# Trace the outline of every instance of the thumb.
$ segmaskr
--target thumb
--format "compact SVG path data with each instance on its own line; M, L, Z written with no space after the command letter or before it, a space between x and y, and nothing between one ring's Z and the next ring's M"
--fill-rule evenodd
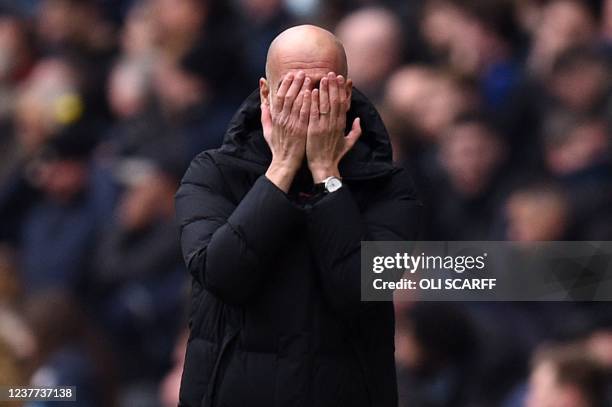
M345 138L346 142L346 151L350 150L354 145L360 137L362 133L361 123L360 122L360 118L356 118L353 122L353 124L351 130Z
M269 106L265 103L261 103L261 122L264 134L266 136L271 132L272 128L272 120Z

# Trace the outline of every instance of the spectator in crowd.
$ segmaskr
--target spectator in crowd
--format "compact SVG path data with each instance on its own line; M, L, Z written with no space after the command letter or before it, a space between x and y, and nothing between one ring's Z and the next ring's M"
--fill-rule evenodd
M490 226L499 203L501 193L505 185L501 172L503 168L505 151L503 141L492 126L481 118L467 115L459 118L440 139L437 154L437 168L433 168L427 179L427 183L437 185L434 189L424 190L431 221L427 231L434 240L486 240L491 234Z
M562 111L549 115L542 134L544 142L546 164L549 171L558 181L566 193L574 229L572 234L577 238L589 240L589 234L592 228L601 228L602 220L608 217L612 201L612 163L610 159L610 140L605 123L601 117L593 114L579 115L568 113ZM609 222L604 225L610 227Z
M3 130L0 145L7 139L10 134L10 128L11 116L14 111L14 97L17 90L17 85L25 79L31 70L35 55L35 50L33 46L31 36L24 22L14 15L0 15L0 55L2 62L0 65L0 125Z
M151 84L152 68L150 63L145 58L139 59L135 58L119 61L114 67L109 78L108 97L112 112L118 120L126 120L142 114L147 109L152 93Z
M494 3L484 0L466 2L464 24L458 29L468 37L457 48L466 50L466 55L459 55L459 60L455 64L461 66L463 71L476 79L485 109L491 112L497 112L508 107L508 101L511 96L513 89L520 81L522 73L522 69L516 56L513 45L518 39L518 30L514 21L511 1L502 1Z
M521 74L521 66L515 57L513 45L518 37L518 29L513 18L512 2L503 0L494 3L485 0L467 1L437 0L426 3L421 28L423 36L434 51L439 63L449 66L461 74L474 79L478 85L478 90L481 94L485 108L491 111L497 111L505 107L511 92L518 82Z
M600 49L579 47L569 49L560 54L554 63L550 74L545 81L547 89L556 105L577 114L599 113L606 110L610 104L610 90L612 83L612 77L610 73L610 57Z
M198 43L176 63L167 60L156 67L154 82L154 90L158 98L161 111L168 127L166 134L171 136L177 150L182 150L185 166L196 153L221 145L222 135L234 112L226 107L233 105L236 87L241 84L240 80L230 79L235 75L240 78L241 59L237 56L230 54L225 58L217 58L220 49L218 44L211 46L209 42ZM224 43L221 47L230 45Z
M13 131L13 117L16 107L15 101L18 87L24 81L32 67L34 57L32 49L24 22L12 15L0 15L0 62L0 99L0 183L4 182L11 172L19 154L19 147Z
M122 51L122 55L127 59L154 58L159 51L157 48L157 40L156 9L152 1L136 1L128 11L119 39L119 44Z
M107 92L111 111L115 120L104 139L102 151L106 158L110 159L140 154L148 145L170 142L165 121L159 115L159 108L153 101L153 78L154 68L151 61L145 58L131 58L118 61L113 68L110 74Z
M476 98L471 92L470 87L461 82L454 77L427 67L419 66L407 66L397 70L389 80L385 94L385 107L401 121L398 127L405 126L413 129L417 132L416 137L435 143L444 130L462 113L469 111L471 107L476 107Z
M400 68L389 78L385 91L382 109L394 148L394 159L410 169L417 175L416 180L418 182L422 173L431 166L430 157L440 137L457 118L465 113L475 109L477 105L475 93L471 87L461 82L454 77L426 66L413 65Z
M467 402L471 393L470 389L476 382L478 359L477 331L469 317L462 309L443 303L417 303L402 312L398 317L398 331L396 335L396 357L398 369L400 407L437 407L462 405Z
M178 317L183 307L182 299L186 288L186 273L182 263L178 241L175 237L174 196L182 170L181 162L176 163L157 150L157 158L126 159L118 164L117 176L126 185L115 214L115 219L107 224L93 254L92 273L89 279L92 298L96 298L96 314L110 335L120 360L121 376L126 383L132 380L159 380L169 365L169 358L176 333L184 320Z
M602 407L608 405L607 394L606 374L602 366L588 354L587 350L575 345L560 345L540 349L534 357L525 406L530 407L555 406L590 407Z
M568 230L570 226L569 215L569 206L566 195L556 186L543 183L520 188L512 192L507 200L506 207L507 226L506 239L510 240L531 242L536 241L551 241L562 240L567 237Z
M527 61L527 66L535 75L546 76L551 70L556 59L560 56L562 52L574 47L591 43L595 40L597 33L597 21L588 1L574 0L554 0L545 3L540 12L538 24L534 28L531 49Z
M277 33L282 31L290 26L296 20L288 13L284 0L241 0L243 16L247 23L245 34L251 40L246 44L246 57L249 62L247 68L249 77L252 78L249 83L254 83L264 73L261 67L265 66L268 45L273 40Z
M99 179L89 160L95 142L94 135L87 122L80 121L64 129L46 144L33 170L32 183L40 191L41 197L25 214L20 240L21 244L21 276L25 290L31 292L52 287L61 287L69 290L81 287L86 276L87 263L100 227L104 224L112 210L114 199L112 186L106 187L102 185L106 180L100 173Z
M432 239L488 239L525 241L571 239L612 240L612 93L610 64L612 55L612 0L234 0L0 0L0 377L0 382L49 383L49 371L83 387L83 404L118 406L176 404L185 342L179 329L186 319L185 271L176 254L176 235L171 214L172 191L191 159L202 150L218 147L230 118L261 76L269 42L284 29L298 23L313 23L336 31L347 50L351 77L381 112L391 137L394 161L413 173L420 199L426 202L423 236ZM453 307L403 304L407 309L398 313L397 358L404 403L454 406L524 406L524 386L528 379L530 354L545 341L579 342L596 360L609 367L611 343L606 303L564 303L536 304L498 303L461 304ZM575 368L534 368L533 403L560 402L542 389L549 386L562 400L580 406L589 402L582 378L566 376L567 371L583 372L587 362ZM101 376L119 381L116 398L107 400L97 393ZM99 358L89 338L93 328L100 341L107 342L115 357ZM537 357L537 366L566 366L556 362L575 352L562 350L563 357ZM440 315L433 329L423 315Z
M215 3L221 4L222 3L214 0L197 1L199 0L153 0L152 9L155 17L155 25L157 28L157 40L161 50L168 59L173 60L177 60L190 50L194 43L198 41L202 32L206 24L212 24L211 9Z
M429 57L435 62L448 60L452 52L453 43L456 39L459 20L462 18L460 5L456 2L451 0L433 0L424 2L419 18L419 29L426 48L430 54Z
M39 40L44 41L43 48L53 51L65 49L94 54L105 54L112 45L112 33L110 23L103 18L102 12L94 0L40 0L36 26Z
M608 372L612 371L612 327L607 326L596 328L588 337L585 342L585 345L590 353Z
M114 397L114 381L107 370L112 364L103 348L104 344L98 340L97 336L86 322L82 310L69 293L56 290L41 291L30 297L25 306L24 313L28 324L33 331L36 342L36 350L32 362L34 372L29 384L38 387L76 386L79 404L87 407L112 405Z
M44 54L51 56L56 55L61 55L72 62L78 72L87 72L87 74L78 75L79 85L81 95L93 109L99 110L101 114L106 115L106 102L104 98L104 86L116 46L116 42L113 28L109 21L105 18L98 2L94 0L42 0L39 4L36 22L37 36Z
M17 174L22 173L25 163L38 153L44 143L57 131L63 126L78 118L82 112L82 99L79 94L76 75L74 68L65 58L47 58L37 63L28 77L17 90L13 116L11 120L12 135L8 136L7 143L13 153L0 163L1 172L5 174L5 183L9 182Z
M596 21L589 1L556 0L549 2L544 2L537 13L537 22L534 26L529 50L530 54L525 64L526 74L513 92L508 107L499 117L500 126L510 143L511 157L515 167L526 166L532 171L542 172L541 138L540 133L547 116L552 108L560 107L580 113L584 113L596 107L601 108L605 102L609 80L606 58L597 48Z
M379 98L383 89L384 82L392 71L398 66L402 56L402 32L401 25L394 14L384 8L367 8L355 12L345 17L337 26L336 33L346 49L349 66L351 67L351 75L355 82L355 85L375 100Z

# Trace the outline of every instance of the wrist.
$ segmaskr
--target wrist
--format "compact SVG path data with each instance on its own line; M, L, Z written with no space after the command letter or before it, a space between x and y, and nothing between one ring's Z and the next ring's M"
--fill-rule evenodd
M322 166L311 166L310 169L313 179L314 184L322 183L326 179L333 176L340 178L340 173L337 165L324 165Z
M286 193L288 192L290 188L294 178L297 171L297 168L289 163L281 162L277 162L273 160L266 172L265 176L280 189Z

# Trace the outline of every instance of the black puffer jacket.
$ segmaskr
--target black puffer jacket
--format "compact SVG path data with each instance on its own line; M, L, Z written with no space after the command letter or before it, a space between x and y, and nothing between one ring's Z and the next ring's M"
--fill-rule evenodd
M314 202L297 199L298 193L313 187L308 172L300 171L288 196L263 176L272 157L261 131L259 94L255 92L247 99L231 122L221 149L202 153L194 159L183 180L176 198L183 254L193 279L189 340L180 394L181 406L268 407L392 407L398 404L394 360L394 319L392 303L366 303L360 301L360 241L365 240L406 240L414 238L417 230L419 204L416 200L409 177L391 164L391 149L384 125L373 106L355 89L348 119L360 116L364 133L356 145L341 162L340 169L345 187Z

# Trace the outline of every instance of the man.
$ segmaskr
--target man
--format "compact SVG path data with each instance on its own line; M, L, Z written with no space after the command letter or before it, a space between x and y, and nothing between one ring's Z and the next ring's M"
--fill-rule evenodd
M606 370L587 350L576 344L563 344L540 349L536 353L534 358L525 399L525 407L601 407L610 405L607 395L608 383Z
M183 321L175 317L183 309L186 275L176 234L174 195L184 169L182 157L178 154L174 157L169 157L165 142L156 144L150 142L148 151L142 151L140 155L118 161L114 172L124 187L112 219L108 221L97 241L88 275L89 283L88 304L93 304L98 320L112 342L120 363L121 380L131 380L135 377L142 380L159 378L166 370L174 344L174 336L183 327Z
M360 242L364 240L402 240L415 238L418 206L407 173L392 166L389 140L378 113L347 77L347 64L343 47L331 33L313 26L297 26L282 33L271 43L266 64L266 79L261 79L259 91L249 96L231 122L221 149L201 153L192 163L183 180L176 199L184 258L193 277L190 334L180 394L181 406L318 406L396 406L397 396L394 360L394 317L391 303L366 303L360 301Z
M345 16L338 24L336 31L346 50L348 58L351 62L351 76L357 85L372 98L381 98L387 78L397 67L402 58L403 42L404 34L401 21L395 13L383 7L364 7Z
M19 195L33 196L34 200L24 207L21 217L17 220L22 283L28 295L50 289L64 289L72 292L83 290L88 280L87 269L91 252L95 245L98 230L105 221L111 217L116 195L116 191L110 174L95 164L92 158L96 145L98 132L95 124L86 119L80 120L54 132L52 138L45 143L32 166L32 177L17 179L16 191L17 196L8 196L12 206L22 201ZM32 195L27 190L33 187L37 191ZM10 213L5 213L2 217L11 217Z

